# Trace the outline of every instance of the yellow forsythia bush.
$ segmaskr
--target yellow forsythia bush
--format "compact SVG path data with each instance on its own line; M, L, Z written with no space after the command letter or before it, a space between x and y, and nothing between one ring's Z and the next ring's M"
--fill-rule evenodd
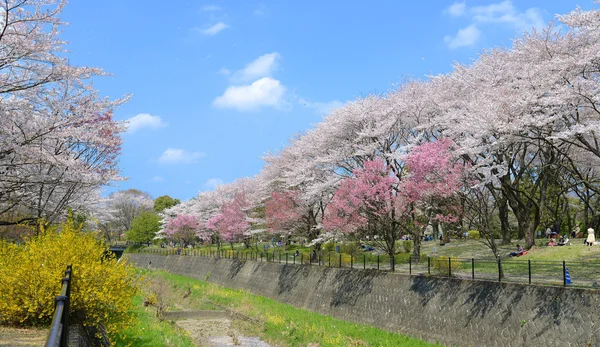
M449 264L450 266L451 273L455 273L462 268L461 260L455 257L450 257L450 262L448 257L439 256L441 257L431 258L431 266L436 270L439 275L443 275L445 276L449 274Z
M97 238L95 233L82 232L70 219L55 230L42 231L39 236L28 238L24 245L15 245L0 241L0 323L20 325L45 325L51 322L54 309L54 299L60 292L62 279L67 265L71 264L73 268L70 311L83 319L86 326L104 326L109 334L117 333L133 323L132 308L132 299L138 292L134 269L123 261L117 263L114 255L106 253L106 247Z

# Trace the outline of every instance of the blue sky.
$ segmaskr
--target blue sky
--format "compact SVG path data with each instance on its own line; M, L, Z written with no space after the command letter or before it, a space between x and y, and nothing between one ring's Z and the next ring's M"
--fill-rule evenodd
M333 107L346 101L372 93L386 93L407 77L423 78L427 75L450 72L453 61L468 63L483 49L510 45L513 38L525 29L544 26L558 14L567 13L579 5L585 9L593 6L589 0L521 1L375 1L333 0L211 1L72 1L65 9L61 19L71 24L63 31L63 38L67 40L71 64L100 67L114 75L95 79L94 84L103 96L114 98L133 93L133 98L116 112L116 119L132 121L127 133L119 166L128 180L107 190L135 188L149 192L154 198L164 194L188 200L200 191L211 189L217 184L257 174L263 165L260 155L283 148L292 136L308 129Z

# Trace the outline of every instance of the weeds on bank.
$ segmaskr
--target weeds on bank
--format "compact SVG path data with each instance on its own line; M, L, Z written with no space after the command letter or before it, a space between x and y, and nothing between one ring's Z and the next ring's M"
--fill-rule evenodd
M251 294L242 290L224 288L214 284L201 281L182 276L169 274L163 271L153 271L152 275L159 276L167 280L173 286L173 290L189 292L190 299L199 302L206 309L212 304L225 307L247 316L261 324L255 324L241 323L247 334L254 334L271 343L286 346L306 346L310 344L321 346L405 346L409 347L432 346L432 344L372 327L348 322L304 310L299 309L287 304L283 304L271 299Z
M195 346L191 338L181 329L167 321L161 321L157 316L155 307L147 306L144 305L144 299L142 295L139 295L134 298L134 314L136 323L117 336L112 337L117 347L129 346L144 347L166 346L173 347L191 347Z

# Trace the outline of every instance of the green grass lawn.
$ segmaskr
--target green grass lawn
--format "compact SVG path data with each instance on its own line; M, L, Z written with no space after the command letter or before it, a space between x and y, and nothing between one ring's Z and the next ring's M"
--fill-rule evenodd
M159 321L155 314L156 310L150 307L143 307L143 295L138 295L134 300L135 308L136 324L128 330L124 331L119 335L111 338L117 347L125 346L150 347L162 346L177 347L192 347L196 346L183 330L166 321Z
M184 291L190 293L186 307L194 309L211 309L211 307L225 307L252 318L255 323L242 325L245 334L249 336L257 336L275 346L305 346L312 344L319 346L405 346L410 347L435 346L425 342L365 325L356 324L304 310L244 291L225 288L217 285L177 275L173 275L163 271L150 271L149 276L159 276L164 279L172 286L171 291L175 293Z

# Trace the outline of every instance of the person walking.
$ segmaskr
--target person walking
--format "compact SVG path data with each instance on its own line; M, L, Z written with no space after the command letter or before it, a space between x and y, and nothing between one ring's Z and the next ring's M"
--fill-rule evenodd
M586 241L586 245L589 246L593 246L593 245L595 241L595 237L594 230L593 228L590 228L586 231L588 231L588 235Z

